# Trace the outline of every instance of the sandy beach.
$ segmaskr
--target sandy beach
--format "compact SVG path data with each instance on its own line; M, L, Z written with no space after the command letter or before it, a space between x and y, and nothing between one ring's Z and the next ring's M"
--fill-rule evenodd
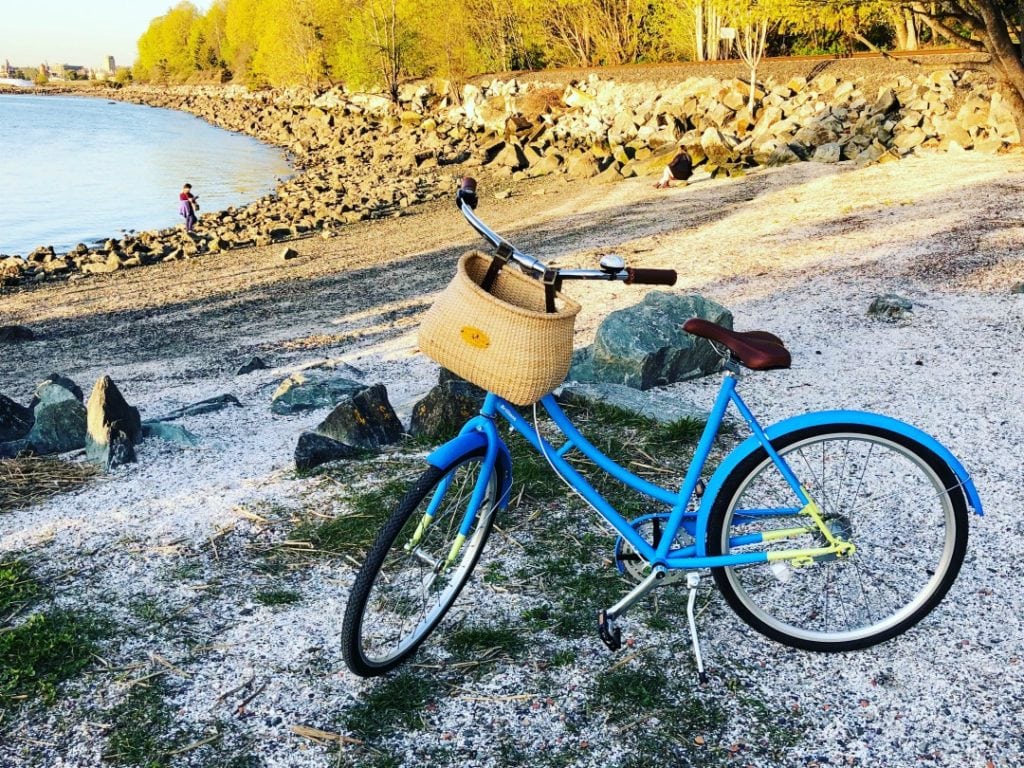
M210 743L167 758L172 765L224 765L243 753L265 766L327 766L340 764L459 765L624 765L637 755L636 734L587 698L592 682L620 661L593 635L571 642L540 634L527 642L571 652L574 662L552 671L530 656L495 664L436 695L416 726L381 738L374 750L295 733L294 725L345 735L345 717L379 685L351 676L342 663L337 633L354 569L341 561L324 561L277 576L303 599L271 608L252 599L253 584L271 579L253 566L254 552L286 537L288 517L325 502L324 480L295 474L292 456L298 435L325 417L324 410L284 417L270 413L270 394L288 374L325 361L353 367L367 384L382 382L401 417L435 382L438 368L416 351L416 318L450 277L458 255L478 244L450 201L436 201L396 218L355 224L333 237L292 240L298 259L282 260L282 243L0 293L0 323L31 327L37 340L0 348L0 392L26 404L39 380L56 371L88 390L107 374L146 420L216 394L233 393L244 406L181 420L203 442L193 449L150 440L139 446L139 464L121 467L83 489L0 517L0 553L29 553L41 575L54 581L57 604L101 607L126 630L105 651L105 665L69 685L53 708L25 708L0 724L0 764L97 766L106 752L104 714L127 694L131 677L116 670L169 660L168 696L176 727ZM734 311L736 329L767 329L782 337L794 354L792 369L746 375L741 385L747 402L768 422L801 412L839 407L885 412L938 436L970 469L986 514L972 519L968 554L959 579L942 605L910 633L867 651L828 657L786 649L753 633L731 614L705 579L709 617L701 627L713 683L692 695L705 705L736 709L739 688L788 720L784 758L745 709L716 731L713 746L683 733L693 765L1014 766L1024 764L1023 578L1020 571L1024 394L1018 384L1024 347L1024 264L1024 155L958 152L918 156L871 166L799 164L723 180L697 175L690 185L660 191L644 178L603 185L549 178L520 183L484 179L478 214L522 249L561 266L591 266L602 253L619 253L633 266L677 268L676 292L706 295ZM624 626L636 653L654 653L688 689L693 678L684 631L654 632L633 616ZM608 311L640 301L644 288L591 284L570 289L582 306L576 346L586 344ZM477 581L453 612L496 623L518 614L532 598ZM896 292L914 303L909 320L885 324L865 313L874 296ZM660 396L709 404L718 380L714 377L665 387ZM146 624L132 608L142 599L168 605L185 617L185 625ZM512 540L496 536L482 560L523 557ZM272 367L246 376L233 375L254 354ZM445 658L427 645L420 660L429 667ZM377 479L395 470L382 461Z

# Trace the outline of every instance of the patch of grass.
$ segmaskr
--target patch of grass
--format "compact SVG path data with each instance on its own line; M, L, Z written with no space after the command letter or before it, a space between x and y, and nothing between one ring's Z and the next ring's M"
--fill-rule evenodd
M21 559L15 558L0 562L0 626L9 621L12 616L34 600L40 595L41 589L39 585L31 575L29 566Z
M603 674L599 676L594 687L592 701L610 714L612 721L619 721L635 717L639 712L655 709L665 704L665 692L668 685L668 679L664 672L649 666L628 665Z
M400 729L419 730L424 726L423 711L435 691L436 680L405 671L385 681L367 693L360 702L347 712L344 725L352 732L363 738L372 739Z
M706 420L686 417L667 423L658 423L648 434L644 441L647 448L656 450L660 447L669 446L695 446L699 439L706 425Z
M129 605L129 609L135 617L146 624L165 624L172 618L173 614L169 605L153 597L143 597L132 601Z
M165 687L158 682L151 685L140 684L131 688L127 697L108 716L113 726L109 735L104 759L118 765L160 768L170 764L168 753L175 745L168 735L174 724L173 712L166 700Z
M511 494L510 506L515 506L524 499L540 502L550 502L564 497L568 490L563 482L552 470L546 459L536 451L520 436L514 434L505 438L512 458L512 473L514 484Z
M495 627L474 626L460 628L449 634L445 641L446 646L453 656L468 661L476 660L483 656L493 658L497 655L515 658L526 646L525 638L517 628L511 626Z
M35 698L49 705L57 699L56 689L60 683L74 677L91 663L97 650L97 642L109 629L105 621L97 617L82 613L62 610L33 614L23 624L0 633L0 711L15 702Z
M289 541L308 543L318 553L359 555L371 546L384 522L399 504L409 485L404 479L389 481L374 488L353 494L346 499L350 513L324 520L308 520L297 526L289 536Z
M570 666L576 662L576 652L569 649L562 649L553 653L548 663L554 668Z
M257 601L268 606L289 605L301 601L301 594L292 590L282 589L271 589L257 592L254 596Z
M728 712L717 698L703 697L688 686L686 679L670 678L660 663L649 658L607 671L596 679L590 695L590 709L595 712L608 713L612 722L639 723L637 728L628 728L626 758L618 765L636 767L657 764L667 765L722 766L728 764L728 752L720 746L721 736L728 721Z
M47 457L22 457L13 459L0 459L0 513L37 504L59 494L81 487L98 474L98 468L90 464L69 462Z

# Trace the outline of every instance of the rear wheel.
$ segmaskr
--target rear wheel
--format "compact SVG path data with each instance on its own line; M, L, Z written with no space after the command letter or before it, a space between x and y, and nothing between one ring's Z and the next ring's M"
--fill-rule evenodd
M818 555L801 565L787 561L713 569L714 577L725 599L741 618L762 634L791 646L818 651L843 651L870 646L898 635L925 617L941 600L957 576L967 547L966 499L955 474L935 453L911 438L890 430L862 425L831 424L804 429L778 437L772 443L818 506L831 534L855 545L855 552L850 556ZM799 514L799 502L765 451L761 448L733 469L715 500L709 520L707 547L710 554L822 548L829 543L808 515ZM773 542L758 542L758 533L807 527L806 534L790 533Z
M459 458L445 469L429 468L411 488L379 534L351 590L342 630L344 659L351 670L362 677L384 674L410 657L442 619L470 577L492 529L502 481L500 465L495 467L486 481L485 495L475 513L466 541L453 552L474 489L484 466L484 453L482 449ZM437 495L439 500L431 521L422 529L426 512Z

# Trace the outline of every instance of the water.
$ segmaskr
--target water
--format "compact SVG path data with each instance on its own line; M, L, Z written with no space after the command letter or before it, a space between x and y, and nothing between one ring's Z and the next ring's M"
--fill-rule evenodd
M178 195L184 182L192 183L203 213L248 203L273 190L276 178L291 175L283 152L246 136L219 129L185 113L93 98L0 94L0 253L25 255L40 245L53 245L58 252L70 250L79 242L91 244L122 235L124 230L141 231L179 225Z

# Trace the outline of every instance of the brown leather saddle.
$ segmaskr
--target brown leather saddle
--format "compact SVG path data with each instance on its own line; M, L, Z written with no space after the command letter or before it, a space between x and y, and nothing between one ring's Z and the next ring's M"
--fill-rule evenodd
M735 332L716 324L699 318L691 318L683 324L683 329L691 334L717 342L729 349L735 359L745 366L753 370L765 370L783 368L789 368L791 364L791 355L780 338L766 331Z

